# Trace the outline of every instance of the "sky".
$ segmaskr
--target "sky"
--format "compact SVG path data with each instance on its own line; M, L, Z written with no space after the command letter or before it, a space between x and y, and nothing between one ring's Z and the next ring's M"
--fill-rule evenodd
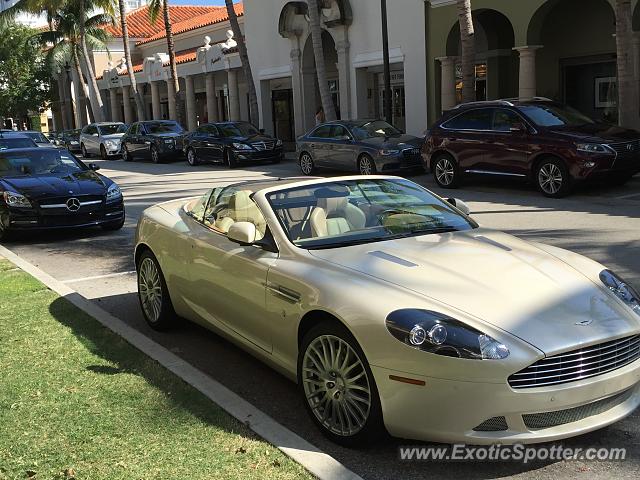
M225 4L225 0L169 0L169 4L178 5L220 5L220 6Z

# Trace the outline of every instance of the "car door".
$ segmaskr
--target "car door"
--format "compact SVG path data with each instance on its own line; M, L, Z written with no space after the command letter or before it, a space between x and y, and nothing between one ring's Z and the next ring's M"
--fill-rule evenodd
M98 128L94 125L90 125L87 129L87 134L85 142L85 147L89 153L94 154L99 154L99 137Z
M123 149L125 147L130 154L135 154L136 146L136 137L138 133L139 125L138 123L133 123L129 128L123 139Z
M316 166L324 167L328 166L328 158L331 141L331 137L333 130L333 126L330 124L326 124L318 127L310 134L307 141L307 145L310 149Z
M343 170L357 170L357 150L354 144L353 137L346 127L342 125L333 125L329 147L327 150L327 166Z
M489 172L494 172L498 174L525 176L529 174L528 163L530 154L529 129L524 119L514 111L504 108L494 108L493 116L492 132L487 135L487 150L482 168Z
M189 134L188 139L188 143L189 147L193 149L199 159L204 160L209 160L208 152L205 146L207 134L206 126L199 126L193 133Z
M214 325L221 325L268 352L272 350L272 337L270 325L265 323L266 285L268 270L278 258L277 253L269 252L257 246L243 246L229 240L226 235L227 227L237 221L249 221L245 212L250 208L253 212L253 224L260 223L263 230L266 225L263 218L255 218L257 207L250 198L250 192L239 190L235 186L220 188L212 194L200 227L193 230L190 268L191 286L189 297L190 306L195 313L204 320Z
M206 134L204 147L207 153L206 154L210 161L219 162L223 161L224 141L221 136L221 133L214 124L204 125Z
M146 127L144 123L140 123L137 138L136 136L137 154L146 158L150 157L150 153L151 145L153 141L153 137L149 134Z
M462 171L473 171L482 169L487 151L487 134L491 133L493 118L493 108L475 108L463 112L444 122L441 126L443 134L443 142L446 149L453 153Z

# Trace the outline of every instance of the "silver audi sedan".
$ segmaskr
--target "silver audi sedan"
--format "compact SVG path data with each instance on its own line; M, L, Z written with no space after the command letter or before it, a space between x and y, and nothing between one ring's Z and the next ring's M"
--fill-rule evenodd
M566 250L530 242L477 225L464 202L443 199L407 179L389 176L357 176L322 179L265 180L215 188L201 197L170 201L145 210L138 225L135 250L140 306L151 328L168 329L178 315L218 332L296 382L308 413L321 431L336 443L353 446L371 442L385 433L409 439L475 444L544 442L569 437L604 427L632 413L640 403L640 296L629 284L602 265Z
M346 171L355 171L365 175L423 169L421 150L423 139L405 134L383 120L351 120L330 122L319 125L303 136L297 139L296 148L301 172L305 175L314 175L319 168L329 168Z

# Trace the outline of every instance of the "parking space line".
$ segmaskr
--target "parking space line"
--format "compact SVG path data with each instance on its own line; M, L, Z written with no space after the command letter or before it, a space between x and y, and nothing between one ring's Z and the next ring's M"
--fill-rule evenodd
M633 193L635 194L630 194L621 196L613 197L616 199L627 199L636 197L640 197L640 193Z
M79 283L88 281L97 280L116 277L136 274L136 271L127 271L125 272L121 272L109 274L94 276L85 277L72 279L68 280L63 280L63 283L68 284L75 283Z

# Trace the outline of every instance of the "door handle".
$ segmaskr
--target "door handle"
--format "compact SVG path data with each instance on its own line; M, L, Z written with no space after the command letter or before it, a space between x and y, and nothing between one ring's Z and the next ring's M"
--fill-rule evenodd
M316 147L316 145L314 144L310 144L310 148L315 149Z

